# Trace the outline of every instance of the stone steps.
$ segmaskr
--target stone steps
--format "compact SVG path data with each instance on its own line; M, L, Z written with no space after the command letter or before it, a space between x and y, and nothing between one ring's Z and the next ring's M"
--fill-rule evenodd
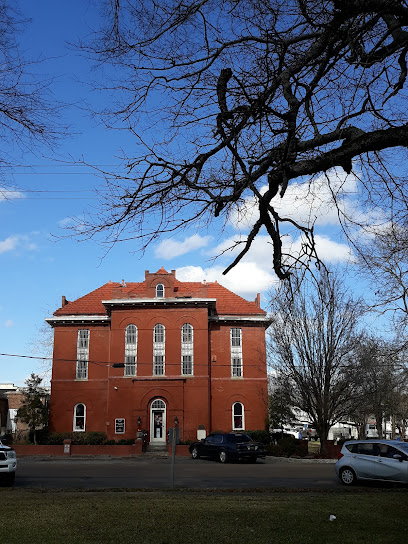
M144 454L145 457L150 458L168 458L167 445L164 441L163 443L155 444L151 444L147 445L146 451Z

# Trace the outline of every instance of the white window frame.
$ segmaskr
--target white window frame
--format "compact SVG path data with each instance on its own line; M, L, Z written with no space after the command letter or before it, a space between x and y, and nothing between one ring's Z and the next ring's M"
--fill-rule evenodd
M76 432L85 432L86 428L86 405L83 403L77 403L74 408L73 419L73 431ZM77 413L77 409L79 406L83 406L84 412L83 416L78 416ZM83 428L78 427L76 421L78 417L83 418Z
M125 418L116 418L115 421L115 434L125 434L126 422ZM123 430L122 431L118 431L117 428L118 421L119 422L123 422ZM120 425L121 427L122 425L122 424Z
M165 376L165 326L159 323L154 326L153 331L153 376Z
M237 430L235 431L241 430L245 430L245 411L243 403L239 402L235 402L232 406L232 430ZM241 427L235 425L235 417L241 417ZM241 409L241 414L235 414L235 407L240 405Z
M231 377L236 378L243 378L243 368L242 345L242 329L238 328L231 328L230 331L231 362Z
M130 324L126 327L125 334L125 361L124 376L137 376L137 356L138 334L138 330L135 324Z
M231 347L242 347L242 329L238 328L231 328L230 334L231 338Z
M184 323L181 329L181 375L190 375L190 376L194 374L194 330L192 325L188 323Z
M77 351L76 374L76 380L87 380L88 378L89 347L90 333L89 329L79 329L77 337Z
M164 298L165 296L165 288L163 284L160 283L156 285L156 298ZM159 292L160 290L160 294Z

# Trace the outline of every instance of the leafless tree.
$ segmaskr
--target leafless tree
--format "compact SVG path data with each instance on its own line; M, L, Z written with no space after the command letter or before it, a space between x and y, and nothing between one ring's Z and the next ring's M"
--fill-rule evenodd
M387 313L392 315L392 325L398 334L402 333L408 324L408 231L406 227L393 223L382 228L374 229L371 237L359 246L359 262L361 269L373 286L373 296L371 302L372 308L381 313Z
M40 64L40 59L28 59L21 51L18 38L28 21L24 19L18 9L18 4L9 0L0 0L0 140L8 144L10 150L14 144L15 151L32 152L40 145L46 144L51 145L64 129L57 122L59 107L51 97L50 88L51 80L40 77L36 71ZM16 159L15 155L5 154L4 147L0 157L0 167L11 166ZM3 198L12 198L15 194L11 188L0 188Z
M116 105L104 118L109 127L127 127L135 137L135 149L123 155L128 167L127 175L107 173L108 187L100 212L81 225L81 233L93 237L102 233L110 244L129 237L139 239L144 247L160 235L195 225L222 225L232 217L249 222L249 232L233 246L238 253L224 273L240 262L261 230L268 232L273 246L273 268L279 278L288 278L292 267L316 257L313 209L308 220L299 221L290 210L281 211L281 201L289 200L288 189L296 184L311 191L316 199L328 200L338 208L339 218L350 237L356 224L360 227L386 216L402 222L407 216L406 187L392 170L396 153L386 153L395 147L403 158L408 140L406 109L406 89L408 38L408 6L404 0L105 0L106 24L91 43L81 48L115 70L108 86ZM357 177L358 210L344 207L350 185L342 179L332 179L340 170ZM302 251L289 259L281 238L288 233L302 236Z
M303 281L294 273L290 283L283 282L278 292L271 297L271 314L274 318L269 330L275 369L292 387L292 406L307 413L320 438L322 450L324 450L329 430L337 422L347 417L356 391L355 385L350 379L349 371L358 341L358 323L362 313L361 302L350 297L337 275L323 271L317 281ZM296 285L296 294L292 292Z
M355 383L356 393L356 399L352 405L349 417L356 422L360 438L365 438L365 425L370 417L375 417L378 436L383 439L383 421L391 419L395 428L395 421L403 422L407 385L407 375L404 361L404 351L396 344L378 337L365 335L361 337L355 353L355 358L350 373L351 380Z
M394 423L399 432L399 436L404 439L407 435L408 425L408 395L406 387L405 390L401 392L397 395L397 400L394 412Z

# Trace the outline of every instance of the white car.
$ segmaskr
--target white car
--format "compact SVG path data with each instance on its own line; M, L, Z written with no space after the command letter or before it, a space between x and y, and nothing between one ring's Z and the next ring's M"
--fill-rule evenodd
M408 443L395 440L367 439L369 440L349 441L345 442L339 455L339 459L335 466L336 473L344 485L350 485L354 483L358 480L378 480L405 483L408 483Z
M17 465L16 453L13 449L5 445L0 441L0 485L12 486L14 484L15 476Z

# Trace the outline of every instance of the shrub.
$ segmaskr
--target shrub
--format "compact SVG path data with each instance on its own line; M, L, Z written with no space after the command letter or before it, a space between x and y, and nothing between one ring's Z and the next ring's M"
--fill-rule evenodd
M95 432L77 433L74 434L81 435L86 435L88 436L83 436L83 438L79 436L78 439L79 439L79 443L84 444L95 445L99 445L103 444L106 440L107 438L106 433L102 432L97 432L93 431Z
M100 445L105 443L107 438L106 433L102 432L94 432L79 432L57 433L51 433L45 434L41 436L41 441L37 441L41 444L56 445L62 445L64 440L71 439L73 445Z
M116 443L116 445L133 445L135 443L134 439L126 439L122 438L124 439L119 439Z
M45 435L41 436L41 439L37 441L39 444L56 445L62 445L65 438L68 433L60 433L52 432L54 433L49 433Z
M288 436L278 441L278 444L282 449L285 455L289 457L289 456L294 454L296 450L296 446L298 445L298 441L292 436Z
M308 452L307 448L303 448L299 445L296 445L294 453L294 455L299 457L303 457L308 454Z
M267 455L278 457L285 457L286 455L280 445L276 445L270 444L265 446L266 451Z

